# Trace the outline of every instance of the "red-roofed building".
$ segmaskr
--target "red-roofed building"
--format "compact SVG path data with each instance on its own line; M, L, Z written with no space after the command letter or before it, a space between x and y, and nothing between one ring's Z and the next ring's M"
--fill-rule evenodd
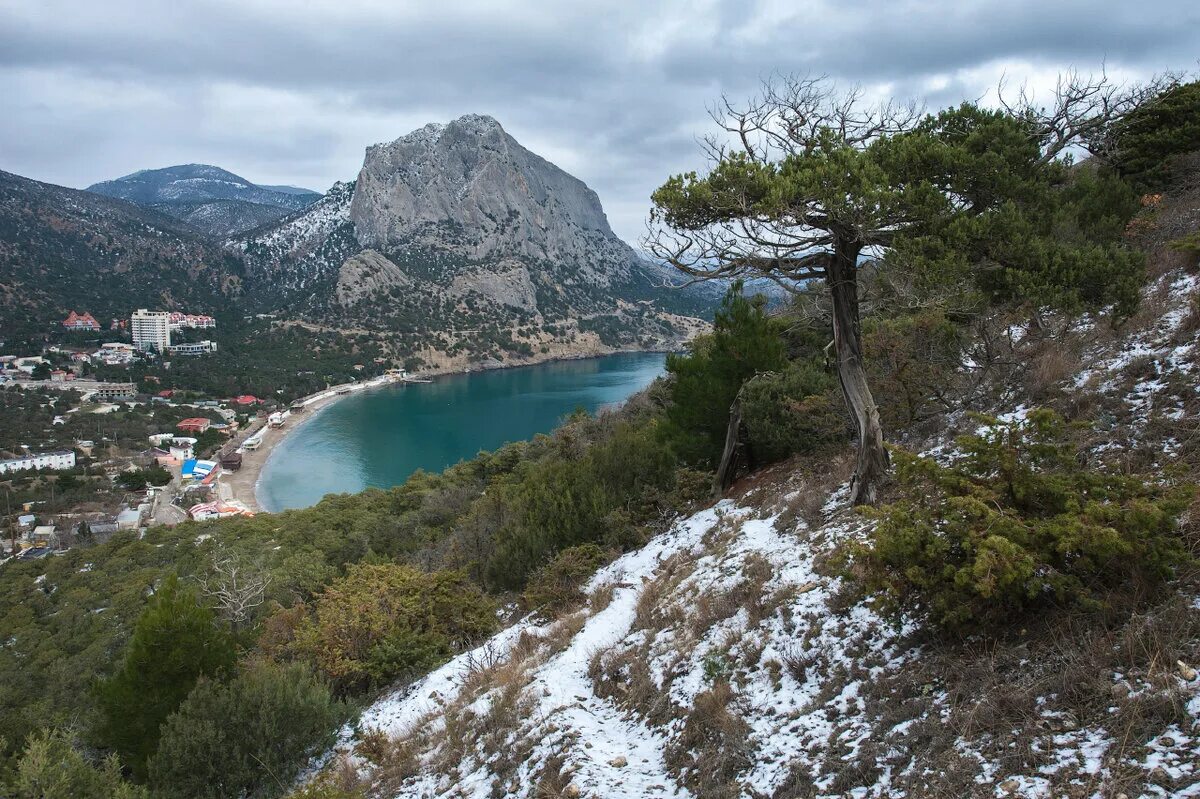
M261 401L258 398L252 395L241 395L235 398L234 402L239 405L245 406L257 404Z
M212 423L210 419L199 417L189 418L183 420L177 424L177 429L181 431L190 432L202 433L208 430Z
M157 392L156 396L164 399L168 399L172 397L175 390L168 389Z
M100 325L94 317L89 313L85 313L81 315L72 310L69 315L63 323L64 328L71 330L77 330L100 331Z

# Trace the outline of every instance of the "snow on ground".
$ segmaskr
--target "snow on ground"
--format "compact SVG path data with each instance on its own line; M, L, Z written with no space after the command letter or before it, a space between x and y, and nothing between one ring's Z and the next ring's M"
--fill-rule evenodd
M830 752L831 737L852 752L872 731L858 696L862 682L881 672L900 668L915 651L901 651L896 643L908 631L888 626L862 605L834 623L823 623L837 581L818 576L813 563L820 550L805 545L805 523L795 522L796 530L776 530L777 517L755 518L757 512L726 501L682 521L638 551L627 554L593 576L589 590L612 585L611 600L601 608L585 609L586 618L568 643L529 671L526 693L534 702L517 737L536 741L509 787L531 785L545 762L558 754L575 785L586 786L587 796L682 797L693 795L666 759L673 740L682 732L688 707L714 684L713 671L726 676L736 688L738 714L747 722L754 766L741 778L746 789L768 795L786 779L796 757L809 757L816 773ZM502 662L524 634L552 638L555 626L526 618L475 650L460 655L413 686L382 699L364 712L356 730L378 729L398 738L425 727L434 743L422 761L430 767L445 715L479 664ZM646 646L650 671L678 713L666 723L656 723L598 692L590 672L598 653L617 655ZM488 797L494 794L493 762L475 751L450 775L427 768L396 796ZM731 614L716 613L707 629L690 631L697 603L739 593L750 564L769 564L746 601L775 596L778 605L762 609L764 617L751 623L746 607L727 606ZM658 629L639 628L639 597L662 579L671 579L670 590L657 610L673 621ZM865 522L852 516L821 530L827 545L842 540ZM470 704L478 719L484 717L494 696L484 696ZM812 661L802 678L782 664ZM855 672L855 678L830 684L831 673ZM353 744L354 730L343 731L343 745Z
M739 796L885 797L912 790L929 773L929 725L944 729L953 714L942 685L931 684L893 719L877 687L896 684L921 661L916 624L886 622L865 603L842 605L839 580L818 564L840 543L865 534L871 522L846 510L847 486L829 496L812 527L792 514L728 500L676 523L671 529L597 573L587 587L592 599L582 610L552 622L528 616L472 651L465 652L418 682L379 700L342 733L340 749L348 753L375 729L414 748L414 766L382 794L408 798L533 797L539 780L558 773L558 797L688 797L697 795L697 782L733 749L744 755L733 776ZM1146 776L1143 796L1200 796L1200 681L1179 677L1175 689L1185 698L1184 714L1140 748L1116 738L1107 718L1074 725L1044 696L1029 746L1038 756L1032 769L1006 768L1000 753L1017 742L1002 735L967 736L949 731L944 763L968 769L979 795L1101 797L1115 772L1135 769ZM1178 331L1188 299L1200 281L1173 273L1149 289L1169 292L1173 302L1159 321L1114 343L1089 349L1074 385L1117 397L1131 408L1134 428L1155 414L1178 412L1157 402L1168 379L1192 372L1195 338L1180 344ZM735 725L695 715L724 686ZM1120 384L1125 369L1144 355L1156 360L1152 375ZM996 409L1003 421L1023 420L1029 406ZM944 441L925 454L953 460L956 448ZM368 779L375 765L356 755L350 759ZM785 510L794 497L785 485L776 496ZM719 744L697 743L696 724ZM1128 679L1113 673L1114 689Z

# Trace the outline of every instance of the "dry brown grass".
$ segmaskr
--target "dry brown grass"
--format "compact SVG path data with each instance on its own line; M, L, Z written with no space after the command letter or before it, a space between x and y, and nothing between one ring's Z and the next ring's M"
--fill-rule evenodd
M1082 366L1079 351L1059 337L1041 340L1025 354L1025 367L1022 372L1025 392L1030 399L1036 402L1046 402L1062 394L1065 381L1080 371Z
M777 509L778 517L773 527L780 532L790 532L795 528L797 520L802 520L809 529L817 529L827 521L823 511L831 493L849 481L855 465L853 453L845 452L830 457L801 474L800 481L788 485L786 498Z
M610 605L618 585L617 583L610 581L606 581L599 584L591 591L588 597L587 606L588 610L594 615L603 611Z
M753 763L754 748L750 740L750 727L736 709L736 695L728 682L718 681L708 690L696 696L679 735L666 749L665 762L696 795L713 799L734 799L742 793L737 777Z
M398 790L403 783L420 773L420 755L429 745L428 727L430 719L426 718L415 723L411 729L397 736L391 737L378 730L371 730L364 733L355 749L355 754L367 760L371 765L371 783L374 788L389 791ZM357 772L347 761L338 780L344 784L350 782L352 773L354 780L358 780Z
M883 760L900 769L911 764L914 776L898 781L895 789L913 797L971 796L977 794L978 763L964 758L956 742L966 740L1003 774L1034 773L1047 762L1054 735L1086 727L1102 727L1114 741L1103 760L1111 775L1104 796L1140 794L1146 774L1126 763L1142 759L1145 744L1161 735L1170 725L1189 722L1185 708L1186 691L1179 686L1177 660L1193 664L1200 656L1200 619L1184 595L1172 594L1151 602L1114 596L1110 613L1087 616L1063 613L1044 620L1035 628L1012 632L1007 638L956 645L946 641L927 641L926 654L907 669L865 683L864 700L881 739L904 757ZM1053 779L1054 789L1072 797L1081 788L1067 784L1075 776L1069 767ZM882 732L910 721L901 739L887 741ZM858 777L848 773L842 784L852 784Z
M593 686L593 692L599 697L613 700L618 706L641 717L654 726L664 726L679 716L681 711L669 700L670 683L660 687L654 680L650 672L650 647L646 642L639 646L626 649L612 648L594 652L590 660L588 674Z

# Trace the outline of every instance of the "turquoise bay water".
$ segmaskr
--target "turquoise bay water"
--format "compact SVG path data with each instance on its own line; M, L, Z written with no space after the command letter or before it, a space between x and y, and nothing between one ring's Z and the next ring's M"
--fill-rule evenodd
M306 418L293 416L290 423L299 425L272 453L259 477L258 504L270 511L311 506L328 493L358 492L367 487L390 487L401 483L416 470L438 471L480 452L553 430L566 415L581 407L591 412L621 402L663 373L665 355L650 353L635 353L436 378L433 384L390 385L349 395Z

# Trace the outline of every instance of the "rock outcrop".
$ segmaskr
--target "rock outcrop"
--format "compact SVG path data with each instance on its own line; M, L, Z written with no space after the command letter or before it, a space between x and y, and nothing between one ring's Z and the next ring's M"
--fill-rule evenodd
M615 279L627 278L637 256L612 231L596 193L585 184L517 143L491 116L468 115L444 125L431 124L394 141L369 147L356 186L350 213L360 244L383 249L409 245L448 247L474 260L508 257L575 264L588 271L588 279L607 285Z

